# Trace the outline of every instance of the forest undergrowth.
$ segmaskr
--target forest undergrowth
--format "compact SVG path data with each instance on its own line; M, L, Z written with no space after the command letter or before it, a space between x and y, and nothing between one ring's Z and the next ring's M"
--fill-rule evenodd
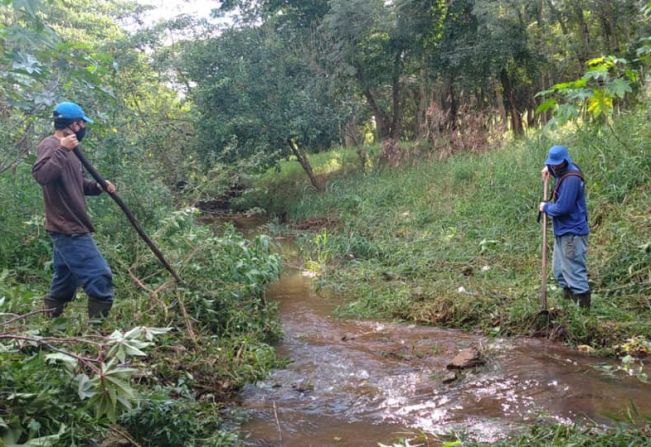
M269 237L261 236L248 240L230 226L217 227L196 223L196 209L175 209L165 188L155 182L140 182L127 171L117 181L126 200L184 281L177 285L106 196L88 201L97 228L96 239L113 270L116 284L115 304L109 318L100 324L89 322L86 316L86 297L82 290L60 318L49 320L42 315L42 297L49 287L51 244L43 230L40 191L23 164L14 175L0 177L1 222L4 229L0 243L0 446L106 445L177 446L224 446L238 443L231 424L239 416L226 413L224 406L242 385L265 375L277 362L271 343L281 335L274 304L264 300L265 285L278 277L281 258L273 253Z

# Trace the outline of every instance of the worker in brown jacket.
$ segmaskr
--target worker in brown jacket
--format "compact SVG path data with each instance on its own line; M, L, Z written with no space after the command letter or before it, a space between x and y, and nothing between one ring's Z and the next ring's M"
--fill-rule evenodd
M71 102L62 102L54 108L54 134L44 139L38 146L38 157L32 169L32 175L38 183L42 185L45 205L46 229L53 242L53 259L54 273L49 292L44 298L44 303L47 314L53 317L61 315L67 303L73 299L77 290L81 285L88 296L88 314L90 319L107 317L113 302L112 273L106 261L99 251L92 235L94 229L86 211L85 195L98 195L103 192L102 187L94 181L84 178L82 165L73 152L85 135L86 123L92 123L79 105ZM108 192L115 192L115 186L108 181Z

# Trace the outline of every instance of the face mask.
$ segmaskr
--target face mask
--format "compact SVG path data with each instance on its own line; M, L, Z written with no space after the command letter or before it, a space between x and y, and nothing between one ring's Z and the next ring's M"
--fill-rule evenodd
M561 172L568 166L565 162L559 165L548 165L548 169L554 177L558 177Z
M78 141L81 142L85 136L86 134L86 129L87 128L83 127L76 132L75 133L76 136Z

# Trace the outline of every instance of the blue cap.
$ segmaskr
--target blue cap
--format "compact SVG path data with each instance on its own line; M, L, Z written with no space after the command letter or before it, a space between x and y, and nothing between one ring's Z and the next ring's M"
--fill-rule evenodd
M567 147L560 145L554 145L549 149L548 156L545 162L546 165L559 165L566 161L569 165L573 163L568 151Z
M71 102L61 102L55 106L53 114L55 119L78 120L82 120L89 123L93 123L93 120L86 116L83 110L80 106L75 103Z

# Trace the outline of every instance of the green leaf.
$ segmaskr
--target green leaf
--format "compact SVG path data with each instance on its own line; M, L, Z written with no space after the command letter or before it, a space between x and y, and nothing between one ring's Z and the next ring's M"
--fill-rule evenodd
M552 89L543 90L539 92L534 95L535 98L539 97L546 96L555 92L556 90L552 88Z
M579 109L576 105L572 104L561 104L554 112L554 119L556 120L557 124L561 125L567 122L578 118L579 114Z
M88 398L91 398L97 394L95 385L92 382L87 375L83 374L79 374L75 379L78 384L78 395L81 400L84 400Z
M604 63L606 59L602 56L603 57L594 58L587 61L586 64L591 67L599 64L603 64Z
M569 99L574 101L578 101L582 102L589 98L593 96L593 89L579 88L581 89L574 89L563 91L563 95Z
M49 354L45 356L46 361L50 363L56 363L58 360L70 366L77 366L77 359L69 355L62 353L52 353L54 354Z
M32 439L23 444L15 444L16 446L25 447L50 447L59 444L60 439L62 435L66 433L66 426L62 424L57 434ZM7 447L11 447L11 444L8 444Z
M595 89L592 97L588 101L588 111L596 118L603 114L608 115L611 113L613 106L613 101L611 96L607 95L605 91L600 89Z
M161 335L167 333L173 329L171 328L163 328L147 327L143 327L143 334L145 339L152 342L156 335Z
M106 380L116 387L117 391L119 391L119 394L126 396L130 400L135 400L136 396L135 390L126 382L116 377L108 377L107 375Z
M582 78L577 80L569 82L562 83L558 83L552 86L552 90L556 91L570 89L584 88L587 84L587 80Z
M552 98L549 98L538 106L536 109L536 113L543 113L558 106L558 104L556 100Z
M592 79L597 80L604 80L608 78L608 68L604 66L599 66L589 70L584 74L583 79L587 81Z
M31 17L36 17L37 12L40 8L40 0L14 0L13 3L15 9L24 11Z
M37 58L31 54L27 53L17 52L14 57L12 65L12 70L23 71L30 75L35 74L41 73L41 64Z
M629 82L623 79L615 79L607 84L605 88L610 95L622 98L627 94L625 93L630 93L633 91L631 86Z

